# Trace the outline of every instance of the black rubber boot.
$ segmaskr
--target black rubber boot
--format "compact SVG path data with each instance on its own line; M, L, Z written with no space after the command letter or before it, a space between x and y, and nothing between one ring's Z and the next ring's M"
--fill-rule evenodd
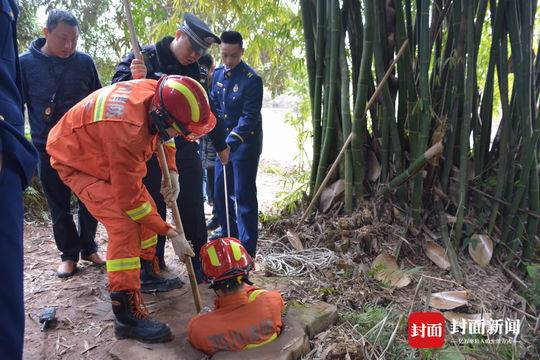
M128 291L110 292L113 312L115 316L115 335L117 339L124 339L128 338L135 339L142 342L149 343L158 343L171 341L173 337L170 329L167 324L148 318L148 313L143 307L142 296L138 290L133 291Z
M157 262L141 259L140 279L141 281L141 292L147 293L158 292L167 292L171 290L181 288L185 283L177 277L170 278L166 278L159 274L159 266Z

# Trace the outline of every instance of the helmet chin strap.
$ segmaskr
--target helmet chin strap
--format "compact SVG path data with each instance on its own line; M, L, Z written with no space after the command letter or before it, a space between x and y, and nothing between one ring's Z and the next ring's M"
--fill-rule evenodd
M153 109L150 113L152 120L152 126L154 130L158 133L160 140L164 141L168 141L171 137L167 131L170 126L167 120L169 115L165 112L162 112L157 109Z

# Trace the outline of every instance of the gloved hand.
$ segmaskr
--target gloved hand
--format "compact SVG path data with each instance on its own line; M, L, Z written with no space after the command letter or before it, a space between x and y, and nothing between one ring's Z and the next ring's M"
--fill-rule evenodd
M146 77L147 73L147 69L145 65L144 61L137 59L133 59L131 64L130 66L130 70L132 75L132 79L143 79Z
M177 232L177 230L173 228L168 231L167 235L171 240L173 248L176 254L180 257L187 256L194 257L195 255L189 242Z
M179 194L179 177L178 173L174 171L170 171L171 184L170 188L163 177L160 191L168 207L173 207L173 206L177 199Z
M222 164L225 165L228 163L231 149L230 148L228 144L227 147L223 150L218 153L218 157L219 157Z

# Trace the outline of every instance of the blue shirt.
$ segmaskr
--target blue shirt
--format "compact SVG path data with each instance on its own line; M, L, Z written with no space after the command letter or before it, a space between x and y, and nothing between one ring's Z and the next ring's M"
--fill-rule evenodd
M15 0L0 0L0 17L1 21L0 36L0 80L0 116L0 120L4 120L11 124L18 131L22 134L24 133L24 119L22 115L22 106L20 72L17 54L16 27L16 23L18 15L18 8Z
M49 131L69 109L90 94L101 87L98 74L94 63L91 57L84 53L76 51L69 57L65 59L44 54L41 50L45 43L45 38L39 38L30 44L28 51L20 55L20 59L22 74L24 100L27 106L31 131L32 141L39 151L44 151ZM55 110L48 123L44 119L44 111L49 105L52 94L58 91L55 98Z
M223 64L215 68L210 96L210 102L212 109L218 121L218 126L222 127L227 136L226 141L231 148L231 160L238 160L258 157L262 150L262 118L261 113L263 94L263 86L261 77L249 66L243 60L231 70L227 70Z

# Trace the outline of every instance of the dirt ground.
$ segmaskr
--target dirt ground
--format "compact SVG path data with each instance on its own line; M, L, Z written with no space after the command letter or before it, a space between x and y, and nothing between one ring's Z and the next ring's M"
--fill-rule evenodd
M59 263L59 254L55 245L50 222L36 221L26 221L24 239L25 261L24 265L26 329L25 334L24 359L108 359L114 357L108 353L118 342L113 335L113 316L107 289L107 278L105 269L84 261L79 261L79 270L72 278L60 279L56 276L56 269ZM151 313L159 319L170 322L170 318L160 310L169 302L174 301L174 297L190 294L189 285L185 268L175 256L171 247L167 244L166 257L170 274L180 275L187 284L181 289L173 292L169 295L160 294L156 296L145 295L145 302ZM265 171L268 166L281 166L277 160L262 158L258 180L259 204L261 211L267 211L271 208L277 192L281 189L281 180L279 175ZM42 331L38 319L45 307L57 307L58 323L54 329ZM107 246L107 236L104 228L99 224L96 241L103 255ZM185 323L170 325L177 336L183 339L185 345ZM204 304L211 304L212 295L204 286L200 286ZM179 304L182 314L193 314L193 303ZM206 207L208 217L210 208ZM199 358L205 358L199 353Z

